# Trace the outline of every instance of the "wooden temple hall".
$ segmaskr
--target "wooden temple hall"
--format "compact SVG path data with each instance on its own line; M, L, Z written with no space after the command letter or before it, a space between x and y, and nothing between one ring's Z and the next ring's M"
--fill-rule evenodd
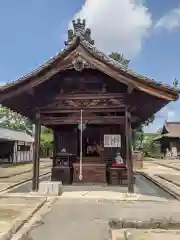
M39 181L39 157L41 125L45 126L53 130L54 139L53 143L54 147L53 153L52 176L52 181L60 181L71 184L76 183L121 184L122 180L127 180L129 192L133 192L134 177L133 175L132 130L145 121L167 104L178 99L178 94L174 89L150 79L137 74L125 66L109 57L100 51L95 47L94 42L91 38L91 30L86 27L85 20L73 21L73 30L68 30L68 39L65 43L64 49L37 69L15 81L0 88L0 104L1 104L31 119L35 125L34 159L33 182L33 190L37 192ZM115 162L116 156L122 157L123 161Z

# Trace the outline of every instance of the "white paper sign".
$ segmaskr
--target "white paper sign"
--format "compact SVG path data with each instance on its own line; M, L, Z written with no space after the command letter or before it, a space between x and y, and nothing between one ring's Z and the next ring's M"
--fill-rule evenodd
M108 148L113 147L121 147L121 135L116 134L112 135L108 134L109 135L104 135L104 147L110 147Z

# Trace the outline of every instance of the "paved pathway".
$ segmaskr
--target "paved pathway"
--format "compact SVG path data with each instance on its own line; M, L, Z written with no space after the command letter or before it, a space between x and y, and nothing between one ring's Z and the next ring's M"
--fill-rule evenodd
M108 224L109 220L113 218L118 219L126 219L137 220L141 221L153 218L155 219L164 220L165 217L173 219L175 221L180 221L180 203L176 201L170 201L169 203L141 202L136 201L132 202L123 202L98 200L86 200L78 199L80 200L70 199L59 199L53 207L51 211L43 218L42 225L37 226L29 232L33 240L55 240L59 239L68 240L78 240L82 239L91 240L108 240Z
M109 186L91 185L77 184L75 185L71 185L63 186L63 192L62 198L72 198L77 199L81 198L86 199L112 199L121 200L126 198L125 196L127 192L127 186L122 187L118 186ZM137 195L134 199L144 200L165 201L172 200L172 197L167 193L156 185L142 176L138 174L136 177L135 191ZM31 191L31 189L32 185L30 181L10 191L12 193L27 193ZM50 177L49 176L45 176L41 178L41 181L48 181Z
M180 231L174 230L170 231L166 230L144 230L132 229L129 229L125 230L116 230L112 231L112 240L150 240L162 240L160 239L167 240L179 240L180 238ZM127 237L128 235L128 239Z
M135 200L142 200L140 201L123 201L116 201L119 200L123 200L122 195L127 192L127 187L114 187L112 186L106 187L94 185L89 186L87 185L83 185L64 186L64 193L55 204L52 209L30 232L30 237L34 240L58 239L69 240L83 239L104 240L108 240L108 223L111 218L122 219L129 219L139 221L147 220L152 218L164 221L164 218L168 218L175 221L180 222L180 203L172 198L171 196L155 185L150 181L138 174L137 177L135 188L138 198ZM180 176L180 172L152 163L147 162L143 171L149 174L172 174ZM14 192L24 194L28 193L30 190L31 183L27 183L12 191ZM49 180L46 176L43 180Z

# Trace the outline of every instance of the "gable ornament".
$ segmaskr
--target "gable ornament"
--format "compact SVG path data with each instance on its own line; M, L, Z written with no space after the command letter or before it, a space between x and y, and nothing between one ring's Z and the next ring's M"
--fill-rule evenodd
M84 60L79 56L75 58L72 63L75 70L80 72L81 71L85 68L85 65L87 65L86 61Z

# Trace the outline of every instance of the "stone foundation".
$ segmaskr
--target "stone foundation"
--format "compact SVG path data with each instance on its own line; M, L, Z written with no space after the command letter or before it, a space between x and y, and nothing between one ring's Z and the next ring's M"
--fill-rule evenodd
M63 191L62 186L62 182L58 182L52 181L54 182L47 181L43 181L45 182L40 182L39 187L38 193L39 195L48 196L59 196L61 195Z

